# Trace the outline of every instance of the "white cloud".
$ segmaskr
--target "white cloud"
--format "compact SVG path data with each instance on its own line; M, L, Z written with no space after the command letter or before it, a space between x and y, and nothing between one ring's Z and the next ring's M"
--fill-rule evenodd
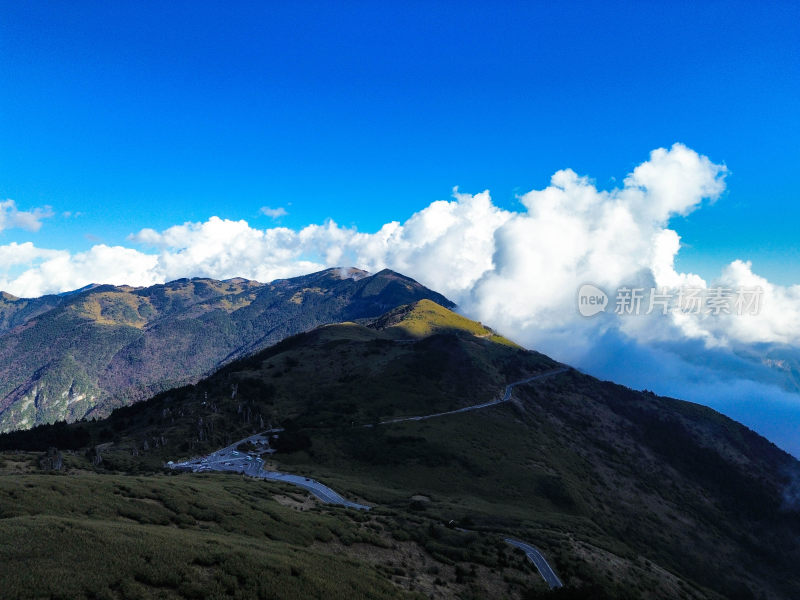
M676 144L669 150L659 149L652 152L649 160L636 168L624 181L623 188L599 191L589 179L566 169L553 174L549 188L529 192L520 198L527 211L513 214L495 233L495 267L483 275L462 301L464 307L484 320L516 333L524 343L541 343L556 338L566 344L584 346L604 328L624 324L610 324L609 319L585 320L575 311L575 294L580 285L589 281L611 291L622 285L651 284L657 287L702 281L696 275L675 273L674 258L679 248L679 235L666 227L669 219L697 208L703 199L715 200L724 190L724 169L682 145ZM672 333L677 324L662 318L661 329ZM652 337L654 328L647 326L641 332ZM631 321L626 327L634 327L642 322Z
M264 206L260 210L261 213L273 219L277 219L288 214L288 213L284 207L273 208Z
M132 236L131 240L160 250L152 268L153 276L162 282L189 276L202 276L222 279L240 276L263 281L305 273L324 268L327 263L305 259L303 255L311 248L304 247L301 239L304 231L310 230L317 226L311 226L299 232L279 227L261 230L250 227L246 221L233 221L212 217L204 223L187 223L169 228L161 232L150 229L145 229Z
M29 243L0 246L0 288L22 297L32 297L76 289L92 283L101 283L139 285L152 285L161 281L153 270L158 258L130 248L100 244L94 246L86 252L71 254L67 251L40 249ZM10 279L8 273L21 266L26 268L22 273Z
M42 223L42 219L49 218L54 214L50 207L35 208L30 211L19 211L14 200L8 199L0 202L0 231L12 228L21 228L30 231L38 231L41 227Z
M30 266L37 260L62 256L69 256L68 252L64 251L43 249L35 247L31 242L18 243L14 242L0 247L0 270L7 271L18 266Z

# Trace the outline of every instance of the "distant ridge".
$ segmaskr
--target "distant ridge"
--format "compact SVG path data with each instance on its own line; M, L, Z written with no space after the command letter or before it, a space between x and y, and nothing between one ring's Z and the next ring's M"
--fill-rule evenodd
M79 294L96 288L101 286L102 284L91 283L83 287L79 288L75 290L67 291L56 294L55 295L60 297L64 297Z
M327 323L374 318L393 308L425 298L452 308L453 302L408 277L387 269L372 275L358 268L337 267L302 276L263 283L238 277L222 281L205 278L186 278L148 287L91 284L77 290L25 300L4 292L0 298L0 431L31 427L38 424L106 415L114 407L130 404L170 387L194 381L231 360L266 347L286 337Z

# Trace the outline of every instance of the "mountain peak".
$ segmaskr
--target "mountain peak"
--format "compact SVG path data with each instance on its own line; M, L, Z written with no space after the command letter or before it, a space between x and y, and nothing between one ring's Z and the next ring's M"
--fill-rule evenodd
M107 284L104 285L95 283L91 283L87 285L80 288L59 293L54 295L60 297L64 297L76 295L80 294L87 291L93 290L100 287L114 287Z
M387 268L385 268L372 275L377 278L393 279L418 283L413 279L412 278Z
M515 343L497 334L491 329L476 321L471 320L431 300L424 298L413 303L393 309L372 323L374 328L388 332L399 331L408 336L416 338L426 337L436 333L445 332L465 333L509 346L520 347Z
M370 272L354 267L336 267L338 268L329 269L332 273L340 279L345 280L349 279L352 280L357 281L370 276Z

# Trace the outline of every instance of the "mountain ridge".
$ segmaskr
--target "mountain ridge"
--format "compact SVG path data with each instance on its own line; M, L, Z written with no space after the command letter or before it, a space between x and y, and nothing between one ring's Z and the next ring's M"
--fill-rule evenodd
M426 296L453 307L451 301L404 276L387 269L372 275L354 268L333 268L308 275L262 283L240 278L219 281L206 278L181 279L148 287L92 285L64 294L24 300L6 295L0 301L0 371L0 431L33 426L40 423L104 416L114 407L141 400L161 390L180 385L212 372L225 362L253 352L289 335L329 322L374 317L395 306Z

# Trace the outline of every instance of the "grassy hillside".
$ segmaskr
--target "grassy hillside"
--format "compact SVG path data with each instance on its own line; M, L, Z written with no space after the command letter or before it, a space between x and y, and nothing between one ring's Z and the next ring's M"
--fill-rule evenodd
M283 489L266 489L252 481L210 476L195 478L157 476L144 478L78 473L71 476L0 476L0 530L4 540L15 540L15 544L0 546L0 578L4 598L290 598L411 598L416 596L391 583L376 567L345 552L332 552L328 547L357 545L383 547L388 546L358 515L314 509L304 513L275 501Z
M5 294L0 300L0 431L27 428L41 423L104 416L116 407L124 406L170 388L192 382L238 356L246 355L291 335L330 322L375 317L396 306L427 297L450 306L445 298L398 274L387 270L372 276L357 270L332 269L306 276L263 284L242 279L219 281L204 279L182 280L146 288L95 286L72 294L27 300Z
M539 545L567 586L563 594L591 598L799 598L800 520L796 507L787 503L792 478L800 473L799 463L753 432L703 406L636 392L571 371L515 388L510 403L427 420L377 425L388 418L441 412L500 397L506 383L552 369L555 363L546 357L519 348L443 308L423 301L390 312L365 326L353 323L326 326L291 337L251 357L233 362L200 383L165 392L148 401L115 411L107 421L45 428L0 437L0 448L95 447L102 457L101 473L138 473L144 488L165 461L199 455L269 426L284 425L272 466L314 477L352 498L378 506L375 518L396 543L410 543L420 550L406 558L405 572L424 573L426 568L452 569L435 591L446 597L538 597L544 588L539 579L508 570L520 557L501 549L504 535ZM469 532L452 531L442 526L452 520Z
M499 537L460 532L444 527L438 519L421 513L379 508L367 513L325 507L286 485L213 474L192 476L168 474L122 475L94 470L82 456L67 454L65 472L53 474L36 473L36 454L0 454L0 535L16 544L0 546L0 582L4 598L342 598L529 598L540 597L545 588L523 556L507 547Z
M479 323L457 314L430 300L424 299L413 304L399 307L376 320L372 326L390 333L396 329L406 336L420 338L429 336L435 333L450 332L465 332L480 338L487 338L491 341L514 347L519 348L515 343L497 334L489 328Z

